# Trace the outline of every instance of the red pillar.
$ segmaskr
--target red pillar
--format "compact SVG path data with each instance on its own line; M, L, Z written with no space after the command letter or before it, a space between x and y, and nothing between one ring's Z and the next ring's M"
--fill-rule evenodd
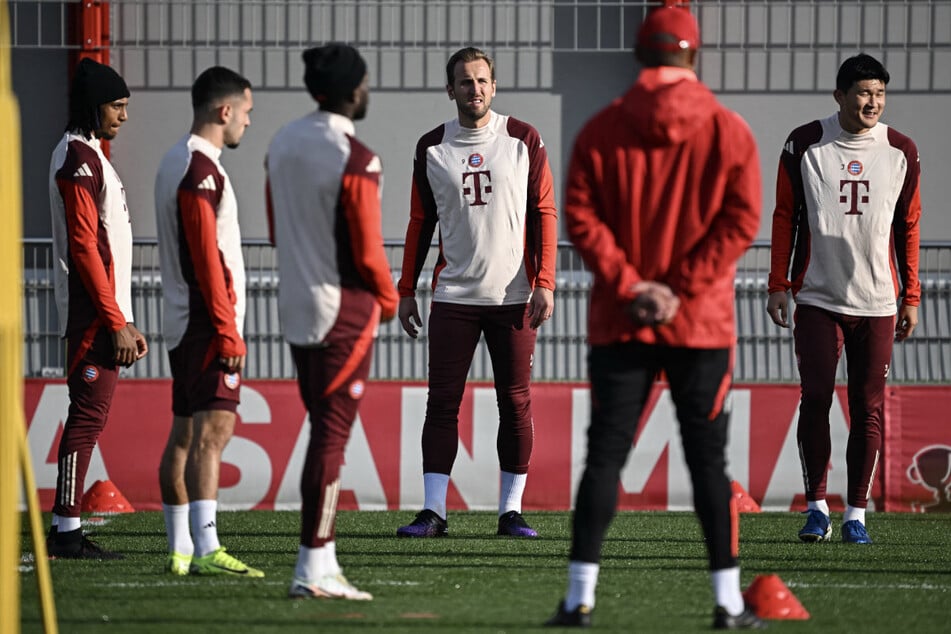
M109 64L110 29L109 10L109 3L92 0L83 0L82 2L70 5L71 14L70 18L73 25L73 43L79 46L73 57L74 66L84 56L103 64Z
M71 44L78 45L78 49L74 49L70 57L70 78L80 59L89 58L102 64L108 65L110 56L110 22L109 3L95 0L83 0L83 2L69 4L69 18L71 37ZM109 141L103 141L101 145L104 154L109 157Z

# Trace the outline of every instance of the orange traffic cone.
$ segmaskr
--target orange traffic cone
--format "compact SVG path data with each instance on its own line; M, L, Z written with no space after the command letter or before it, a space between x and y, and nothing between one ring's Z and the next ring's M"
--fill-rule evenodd
M743 594L746 604L751 607L760 618L771 619L805 620L810 618L810 614L776 574L758 575Z
M82 512L105 513L128 513L136 511L131 504L111 481L105 481L97 480L82 498Z
M762 510L759 504L749 495L738 481L732 480L731 485L734 499L736 503L737 511L741 513L760 513Z

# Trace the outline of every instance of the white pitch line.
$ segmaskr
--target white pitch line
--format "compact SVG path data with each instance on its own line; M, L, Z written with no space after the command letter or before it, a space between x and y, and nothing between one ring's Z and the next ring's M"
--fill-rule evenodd
M186 576L179 579L168 579L152 582L112 582L98 585L99 587L120 588L146 588L194 586L202 582L201 577L197 576ZM376 580L363 585L374 586L417 586L421 583L414 581L404 581ZM214 586L239 586L247 584L248 580L220 577L214 578ZM254 583L258 585L273 586L286 585L288 581L271 579L267 580L254 579Z
M115 582L102 584L98 584L98 587L116 588L145 588L168 587L193 587L204 582L210 582L213 578L213 585L218 586L239 586L248 584L249 580L229 579L225 579L220 576L216 577L196 577L192 578L186 577L180 581L174 580L164 580L152 582ZM275 586L280 586L289 585L289 582L282 580L262 580L259 578L253 578L254 585Z
M917 590L932 591L936 590L945 591L951 590L951 586L945 585L927 583L915 584L902 583L892 584L822 584L787 582L786 585L791 588L827 588L856 589Z

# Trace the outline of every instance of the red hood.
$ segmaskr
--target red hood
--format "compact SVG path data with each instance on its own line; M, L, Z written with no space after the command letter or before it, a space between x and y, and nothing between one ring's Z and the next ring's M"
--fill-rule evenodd
M719 107L713 94L705 85L698 81L692 71L667 67L644 69L635 84L620 98L622 110L639 123L634 132L635 136L642 138L650 145L662 146L679 144L696 133L698 129L706 126Z

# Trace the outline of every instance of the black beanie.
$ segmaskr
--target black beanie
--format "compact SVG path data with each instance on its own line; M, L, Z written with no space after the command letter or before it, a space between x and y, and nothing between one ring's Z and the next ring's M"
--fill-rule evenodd
M367 70L366 62L355 48L345 44L332 43L321 47L314 47L303 52L302 57L305 64L304 80L308 90L314 99L321 103L348 96L362 82Z
M84 110L89 109L96 109L100 105L110 103L116 100L129 97L130 93L122 77L110 67L99 63L87 58L83 58L78 65L73 79L71 97L75 105Z

